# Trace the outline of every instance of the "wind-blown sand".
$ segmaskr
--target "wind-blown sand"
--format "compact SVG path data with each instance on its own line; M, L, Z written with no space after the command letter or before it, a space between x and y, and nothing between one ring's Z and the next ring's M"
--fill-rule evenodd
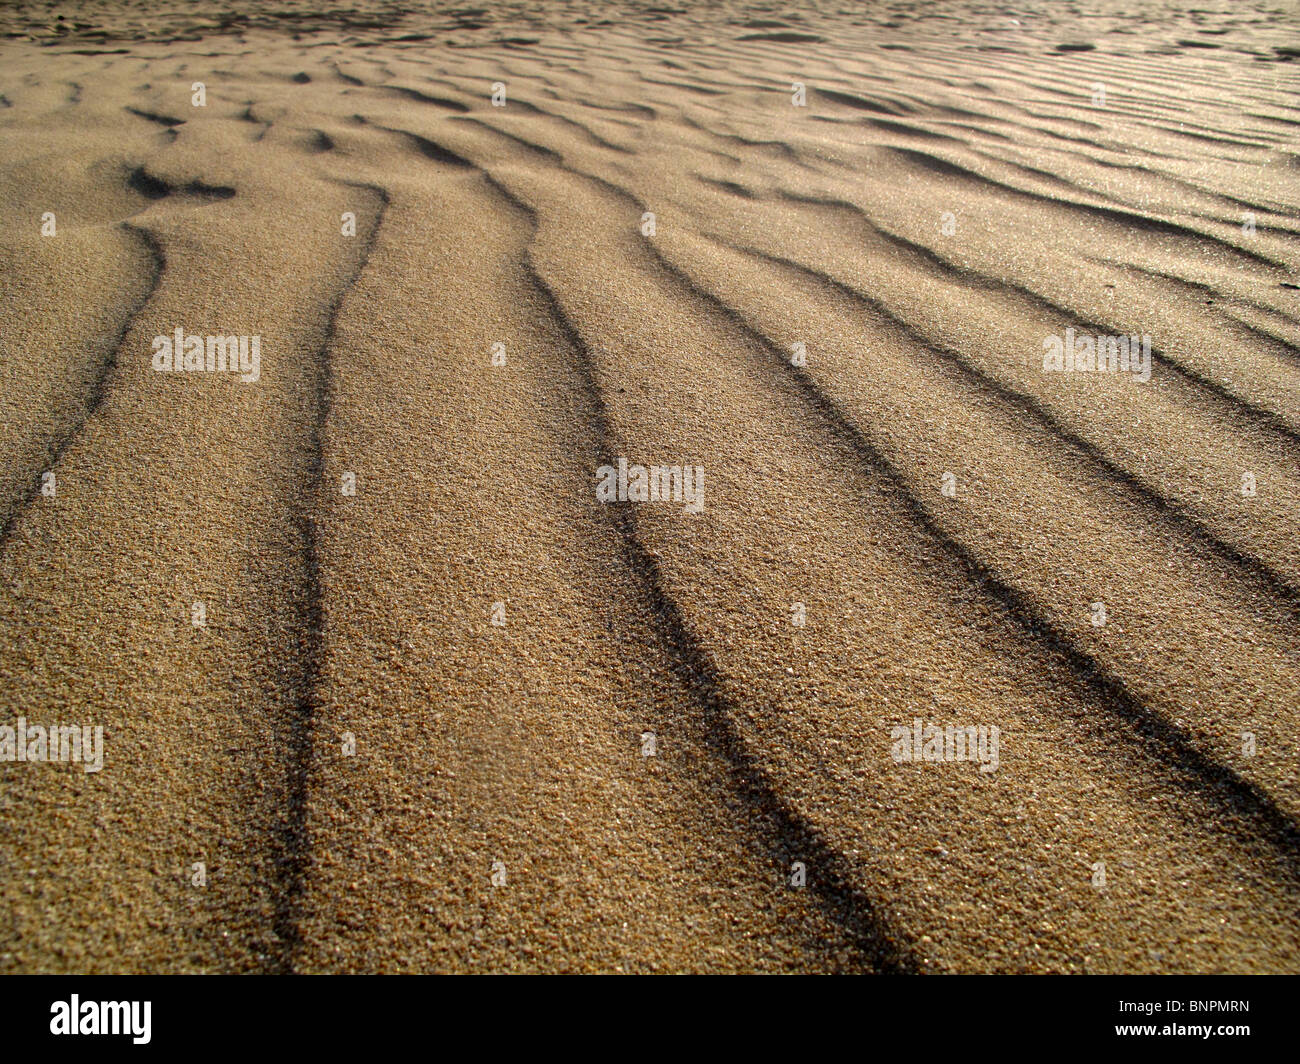
M1086 2L1058 15L949 4L663 6L362 4L353 14L315 15L310 4L124 4L118 1L0 11L0 723L102 725L105 767L0 762L0 971L1295 971L1300 968L1300 84L1295 13L1221 0L1133 16L1131 4ZM704 467L705 508L597 501L596 468L618 459ZM175 332L261 336L260 375L154 372L152 341ZM1151 375L1043 372L1044 339L1075 333L1151 335ZM999 728L999 765L896 762L891 730L917 721Z

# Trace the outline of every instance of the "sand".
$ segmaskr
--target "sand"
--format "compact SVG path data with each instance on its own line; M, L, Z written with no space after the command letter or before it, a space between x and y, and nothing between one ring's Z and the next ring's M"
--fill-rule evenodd
M0 760L0 972L1279 972L1300 970L1300 226L1299 19L1263 5L1040 4L1027 13L967 4L496 5L489 9L370 2L324 16L305 3L101 3L6 6L0 17L0 722L102 726L104 767ZM598 500L598 468L618 461L703 468L703 504ZM156 371L155 338L182 334L261 337L257 373ZM1070 335L1151 337L1148 370L1045 372L1045 341ZM896 759L916 722L999 729L998 762Z

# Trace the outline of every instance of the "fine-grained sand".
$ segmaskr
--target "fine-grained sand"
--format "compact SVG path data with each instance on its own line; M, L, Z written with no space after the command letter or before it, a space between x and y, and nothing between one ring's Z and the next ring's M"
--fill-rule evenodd
M0 10L0 725L102 725L105 765L0 762L0 971L645 971L1276 972L1300 970L1300 72L1297 17L1262 3L1042 3L1027 13L967 3L646 5L362 3L345 15L311 5L102 1ZM704 505L598 501L597 468L618 462L703 467ZM1045 340L1072 335L1150 335L1149 381L1134 372L1044 372ZM258 376L154 370L154 337L259 335ZM998 763L897 762L893 730L914 723L998 728Z

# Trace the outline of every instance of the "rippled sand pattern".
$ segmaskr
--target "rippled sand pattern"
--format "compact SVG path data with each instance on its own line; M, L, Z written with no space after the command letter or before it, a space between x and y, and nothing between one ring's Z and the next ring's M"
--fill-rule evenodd
M954 4L661 6L377 4L320 16L307 5L101 3L4 9L0 38L0 723L102 725L104 768L0 761L0 971L1293 971L1300 969L1300 87L1295 13L1227 2L1140 16L1097 1L1055 17ZM627 462L703 467L704 508L596 499L597 468ZM155 372L153 340L176 332L261 336L259 375ZM1045 340L1074 335L1149 335L1149 376L1044 370ZM998 763L899 761L894 730L917 722L998 728Z

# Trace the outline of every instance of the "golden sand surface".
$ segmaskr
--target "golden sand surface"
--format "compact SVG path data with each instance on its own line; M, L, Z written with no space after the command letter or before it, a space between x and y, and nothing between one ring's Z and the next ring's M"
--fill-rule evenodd
M925 3L360 4L323 14L309 4L101 2L0 8L0 741L17 723L101 725L104 767L0 760L0 972L512 971L1296 972L1300 967L1300 35L1296 8L1279 3ZM702 469L702 504L600 500L599 468L619 462ZM256 372L159 372L156 339L190 335L259 337ZM1149 336L1146 369L1045 371L1051 337ZM915 723L999 729L997 761L898 760Z

